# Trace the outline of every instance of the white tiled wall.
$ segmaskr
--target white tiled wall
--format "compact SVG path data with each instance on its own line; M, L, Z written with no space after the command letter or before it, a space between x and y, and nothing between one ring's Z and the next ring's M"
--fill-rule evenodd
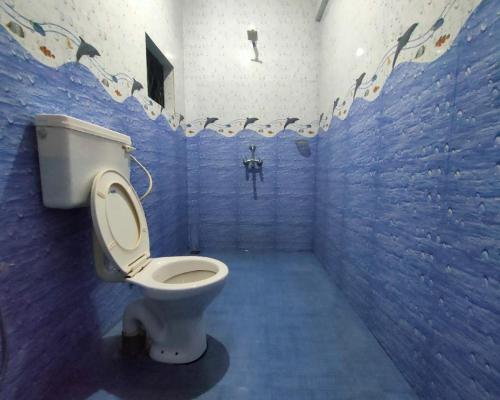
M317 118L318 102L319 42L319 24L315 22L316 6L314 1L292 0L189 0L184 3L184 24L186 115L188 120L211 116L226 122L243 117L258 117L262 123L289 117L297 117L303 122L309 122ZM258 32L258 49L262 64L250 61L254 56L251 42L247 40L247 29L254 27Z
M184 91L183 86L184 78L182 26L182 0L42 0L38 1L28 0L3 1L1 13L2 21L6 25L11 19L10 13L17 16L16 20L24 24L25 39L14 35L34 56L44 63L55 67L67 62L75 62L75 50L79 45L67 41L67 37L72 37L67 31L81 37L99 51L100 56L95 58L104 69L111 74L124 73L136 79L146 88L147 82L145 47L145 33L147 33L174 66L175 70L176 100L176 111L182 113L184 109ZM39 35L29 31L30 20L43 25L46 35ZM123 94L117 98L112 83L107 89L119 102L127 97L129 91L118 88ZM88 66L100 78L102 77L89 58L82 58L80 62ZM40 46L45 46L55 54L54 58L46 57L40 50ZM55 34L47 23L56 24L52 29L62 34Z
M91 70L112 97L121 102L131 95L139 101L151 119L163 114L175 130L182 119L188 136L195 135L206 126L226 136L234 136L246 126L265 136L273 136L284 129L288 117L300 119L287 127L307 137L315 135L319 125L326 130L331 124L334 100L339 99L334 113L337 118L346 118L354 97L372 101L380 94L386 79L391 73L399 38L415 24L408 41L401 50L395 67L404 62L432 62L447 50L470 13L481 0L330 0L321 23L314 21L321 0L89 0L85 1L69 0L12 0L0 3L0 20L18 41L43 63L55 67L74 61L82 38L98 50L100 56L80 58L80 62ZM147 97L146 87L145 32L149 34L175 67L176 115L170 115ZM262 63L251 62L254 54L246 32L254 27L259 33L258 47ZM133 91L133 78L142 83L145 89ZM257 122L245 126L246 117L258 118ZM43 34L32 28L34 23L41 24ZM124 79L113 79L116 73L124 73ZM20 25L24 30L23 36L16 32ZM354 94L356 78L361 85ZM208 117L219 118L210 124Z
M366 73L363 83L355 96L371 100L378 96L387 77L391 73L393 60L398 40L412 24L418 23L409 40L397 59L397 64L411 60L415 62L429 62L436 59L448 49L468 16L481 0L369 0L330 0L321 23L321 46L319 82L320 93L319 110L330 117L334 100L339 97L338 106L335 113L336 117L345 118L353 99L354 82L362 73ZM442 25L434 31L432 27L440 17L444 19ZM423 55L415 57L423 45ZM371 83L369 82L376 73L377 79Z

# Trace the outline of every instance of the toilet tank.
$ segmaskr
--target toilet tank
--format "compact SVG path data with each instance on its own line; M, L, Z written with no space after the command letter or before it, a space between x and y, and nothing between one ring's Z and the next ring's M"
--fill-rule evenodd
M112 169L117 171L130 180L129 158L126 150L131 148L131 140L129 136L119 133L97 125L64 115L58 115L40 114L35 117L43 202L46 207L64 209L88 206L90 193L93 179L100 170Z

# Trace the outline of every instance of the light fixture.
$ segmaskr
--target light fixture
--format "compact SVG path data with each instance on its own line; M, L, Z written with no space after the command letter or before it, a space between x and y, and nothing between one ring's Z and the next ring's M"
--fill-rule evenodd
M363 48L357 48L356 52L356 56L359 57L361 57L364 53L365 52Z
M247 38L252 42L253 50L254 50L255 58L251 59L251 61L262 63L262 62L259 58L259 54L257 46L258 34L256 30L254 29L249 29L251 30L247 30Z

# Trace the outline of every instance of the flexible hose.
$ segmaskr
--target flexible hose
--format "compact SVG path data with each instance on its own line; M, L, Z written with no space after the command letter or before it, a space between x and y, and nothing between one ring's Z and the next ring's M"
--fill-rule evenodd
M153 186L153 181L152 176L145 166L134 157L131 153L134 149L133 147L129 146L123 146L123 147L125 151L134 162L138 164L138 165L144 172L148 178L148 188L147 190L140 198L141 201L145 198L151 193Z
M133 155L129 153L129 157L138 164L140 168L144 171L148 178L148 188L147 190L140 198L141 201L151 193L153 186L153 182L152 177L150 173Z

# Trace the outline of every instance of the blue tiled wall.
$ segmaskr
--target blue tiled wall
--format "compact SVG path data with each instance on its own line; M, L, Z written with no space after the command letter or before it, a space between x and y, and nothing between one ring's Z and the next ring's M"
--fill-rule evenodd
M499 2L487 0L478 7L449 51L431 64L405 64L398 66L387 82L380 97L372 103L356 100L347 119L334 121L331 131L320 135L318 140L315 239L314 250L380 342L421 397L425 399L500 399L500 125L499 121L500 53Z
M170 131L164 119L153 121L148 119L138 103L131 98L120 104L112 100L86 68L77 64L67 64L56 70L44 66L32 58L4 30L0 30L0 245L0 306L7 342L7 366L0 378L0 399L48 398L52 387L75 377L67 376L64 367L65 363L98 351L101 334L116 323L124 306L138 293L126 285L101 283L94 272L91 254L91 220L88 208L63 211L42 207L35 133L33 123L36 113L64 113L131 135L139 159L151 170L155 184L153 193L144 202L149 225L153 256L180 254L187 250L187 210L186 139L182 133ZM132 165L132 179L140 194L146 187L146 178Z
M312 230L313 226L315 181L314 177L315 155L315 139L306 139L291 131L280 132L276 137L263 137L251 131L243 131L235 137L227 138L213 131L205 130L196 136L187 139L188 159L190 242L193 249L220 249L231 248L263 250L268 249L295 250L299 251L312 249ZM259 174L255 175L255 194L252 174L247 181L242 159L249 156L249 145L257 145L256 156L264 160L262 180Z

